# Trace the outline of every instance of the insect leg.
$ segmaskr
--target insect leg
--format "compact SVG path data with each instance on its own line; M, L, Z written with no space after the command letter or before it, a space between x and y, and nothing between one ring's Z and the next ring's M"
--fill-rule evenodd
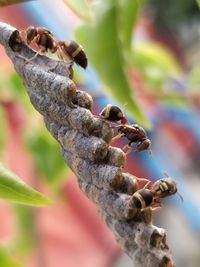
M126 145L121 149L124 150L125 154L127 155L131 152L132 148L132 145L128 144L129 145ZM127 150L125 153L126 148Z
M112 141L119 139L125 135L122 133L120 133L118 134L114 137L113 136Z
M24 66L25 65L36 59L37 57L41 52L41 50L40 50L36 52L34 56L28 59L26 58L24 58L25 60Z
M143 180L149 181L145 184L144 189L150 189L151 187L151 183L153 183L149 180L145 179Z

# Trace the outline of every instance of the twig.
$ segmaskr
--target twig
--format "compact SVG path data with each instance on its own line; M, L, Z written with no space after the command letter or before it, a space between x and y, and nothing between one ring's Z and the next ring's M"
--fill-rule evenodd
M17 30L6 24L0 22L0 42L5 48L14 65L16 70L21 77L25 85L31 101L34 106L44 117L46 126L55 139L60 143L63 155L66 161L77 176L80 188L97 206L101 215L109 227L115 235L117 240L125 251L132 259L135 265L139 267L170 267L174 265L168 246L166 244L166 237L165 230L152 225L152 212L149 208L139 211L129 206L129 200L134 191L134 187L132 175L126 173L122 173L122 169L125 164L126 160L125 154L120 149L109 146L113 135L113 131L106 122L93 116L90 110L92 106L92 99L87 93L77 90L74 82L69 79L65 63L52 60L44 56L39 56L26 65L24 58L31 58L35 53L23 43ZM55 67L53 71L51 67Z
M19 3L24 2L33 1L35 0L0 0L0 6L6 6Z

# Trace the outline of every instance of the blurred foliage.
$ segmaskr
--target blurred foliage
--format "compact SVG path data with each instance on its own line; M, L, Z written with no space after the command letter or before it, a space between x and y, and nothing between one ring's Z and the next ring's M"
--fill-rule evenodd
M89 5L89 10L90 16L94 19L86 19L76 31L76 36L78 40L83 46L88 56L89 60L93 66L108 93L123 105L127 104L126 108L133 116L137 122L148 128L150 124L148 120L143 114L137 103L137 95L134 93L135 89L130 83L130 75L131 70L137 68L141 73L145 87L148 87L149 92L152 90L153 95L160 101L181 107L189 105L188 98L177 93L173 94L173 88L167 88L167 95L166 92L166 83L170 78L180 79L182 74L182 70L171 51L163 46L153 42L143 41L138 45L134 45L135 37L133 34L141 9L146 15L145 11L149 12L148 17L154 16L156 25L166 33L175 30L176 26L192 14L196 16L199 12L196 2L188 0L169 4L168 2L164 3L155 0L151 0L147 2L122 0L118 1L110 0L107 1L99 0L97 1L85 1L84 10L87 10L87 5ZM73 9L84 21L84 17L80 13L80 1L73 1ZM71 1L65 0L69 6Z
M95 25L83 25L77 32L77 36L81 43L83 44L86 51L99 76L106 85L107 90L122 104L127 103L127 110L133 113L134 117L143 124L148 125L148 121L145 119L132 96L132 90L127 77L127 63L125 59L125 53L129 54L132 29L138 9L138 5L129 1L120 1L121 6L117 6L115 1L109 1L108 1L95 6L94 11L96 20ZM127 20L130 24L126 24ZM120 36L117 34L121 32ZM130 9L133 11L130 13Z
M200 65L196 66L190 71L188 79L188 86L190 89L190 91L199 91L200 79Z
M0 88L2 105L0 111L1 117L1 124L4 125L4 131L1 131L0 138L1 151L2 151L6 137L6 117L4 114L3 104L8 102L13 101L17 102L24 110L24 115L28 121L28 125L23 132L23 137L32 155L36 169L38 175L44 177L54 190L58 190L62 184L66 175L64 175L67 169L66 163L64 161L61 155L60 149L57 143L44 128L44 124L42 118L34 109L31 104L22 82L18 75L14 72L9 76L1 70ZM27 200L22 200L29 202L28 198ZM29 118L33 118L30 121Z
M34 208L30 207L20 206L22 205L17 205L16 204L15 209L17 216L17 222L16 220L17 226L16 224L17 229L16 234L17 232L13 249L16 254L21 256L23 259L28 258L34 246L36 245L37 241L35 235L35 217Z
M10 171L8 170L1 164L0 167L0 198L15 202L22 204L34 206L47 206L52 204L52 201L26 184L16 175Z
M110 0L106 1L97 1L93 6L93 10L95 19L95 23L90 24L86 23L79 28L76 33L77 38L84 47L91 63L94 67L99 77L102 81L106 89L116 100L122 104L127 104L127 109L134 117L137 121L147 127L151 126L148 120L143 114L138 106L138 105L133 94L133 89L130 84L128 76L129 64L129 57L131 45L131 35L136 19L139 8L138 2L132 1L119 1Z
M9 73L9 76L8 76L2 71L0 71L1 75L0 84L0 88L1 92L5 99L5 100L9 99L8 100L16 102L25 110L25 114L26 112L28 119L33 113L36 118L38 113L37 113L34 108L30 102L28 95L26 92L26 90L22 81L18 74L15 72ZM29 123L33 123L34 121L35 120L30 120Z
M186 108L189 103L188 98L183 94L179 92L175 92L174 87L176 86L172 86L179 82L178 80L181 76L182 72L180 67L177 61L172 55L168 49L158 43L148 42L134 46L131 60L133 69L137 68L136 69L140 71L141 80L145 86L144 85L145 91L141 92L142 91L138 92L138 95L149 96L154 98L167 104L173 105L180 108Z
M129 62L129 55L131 51L131 47L133 30L137 21L137 19L140 7L139 1L120 0L122 1L118 1L118 5L116 5L116 19L119 42L119 46L120 45L122 44L121 49L125 56L126 61Z
M25 127L23 135L25 142L31 153L38 176L42 176L51 186L52 190L57 191L63 183L69 169L63 159L60 149L59 145L48 132L44 127L42 116L37 112L35 110L31 104L21 79L14 71L8 78L1 70L2 73L0 83L1 99L4 101L14 101L18 103L24 110L24 116L26 116L28 127ZM2 138L2 145L5 138L3 138L3 131L0 135L0 143ZM5 116L1 116L1 120L5 120ZM28 118L32 118L31 120Z
M148 85L152 86L152 90L161 90L163 83L170 77L178 77L181 72L180 67L177 62L168 49L164 47L157 43L145 43L137 45L133 48L132 58L131 59L133 67L139 69L144 76L143 77L146 81Z
M64 0L67 5L81 18L84 20L88 21L92 21L93 20L93 16L91 2L90 0Z
M52 188L54 190L59 190L59 189L62 184L66 179L65 175L63 174L66 174L66 164L64 160L61 156L61 152L57 142L51 137L47 131L47 130L43 129L42 131L40 130L37 131L32 134L29 134L28 141L28 146L30 150L34 160L36 167L36 169L39 175L45 177Z
M0 266L3 267L22 267L22 265L18 263L17 263L13 260L12 259L11 255L8 253L7 253L5 249L1 248L0 249Z
M7 132L7 122L4 109L3 110L2 106L0 106L0 119L1 125L5 126L4 127L2 131L0 131L0 156L2 156L4 152L5 142L6 144Z
M197 4L200 0L194 1L196 0L175 0L177 1L170 0L166 1L154 0L149 0L148 2L147 0L147 5L150 9L147 11L151 12L151 17L153 18L155 27L162 33L166 35L168 33L175 33L178 28L179 28L181 24L191 19L193 20L196 18L200 19L199 14L199 10Z

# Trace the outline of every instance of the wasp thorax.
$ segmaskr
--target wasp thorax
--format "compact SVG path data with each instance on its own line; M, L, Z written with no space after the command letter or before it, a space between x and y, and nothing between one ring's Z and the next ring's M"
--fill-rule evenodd
M29 26L26 31L26 40L27 44L30 44L33 39L37 36L37 29L33 26Z
M57 45L56 41L53 36L51 32L47 29L42 27L37 27L31 26L27 28L26 33L26 41L28 45L32 42L36 42L34 43L40 48L40 52L46 52L49 50L53 53L55 53L57 50Z

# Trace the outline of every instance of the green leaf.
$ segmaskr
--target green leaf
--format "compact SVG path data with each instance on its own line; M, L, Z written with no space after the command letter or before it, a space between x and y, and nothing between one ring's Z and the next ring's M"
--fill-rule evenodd
M144 43L134 47L134 48L132 52L132 59L133 64L139 64L144 68L149 68L149 66L153 66L157 68L166 75L168 75L179 76L181 71L179 66L176 60L169 50L158 44L154 43Z
M32 0L0 0L0 6L5 6L19 3L23 2L34 1Z
M198 6L200 9L200 0L196 0Z
M144 126L149 127L150 125L148 120L143 114L137 104L133 94L133 89L130 85L127 75L127 71L124 57L122 52L123 48L119 38L120 33L118 27L118 8L113 0L107 0L96 6L96 21L95 25L83 25L77 30L76 35L78 39L85 49L89 59L91 63L94 67L99 77L105 85L105 87L112 97L122 104L127 104L126 108L134 117L138 122Z
M197 66L194 66L192 70L190 72L188 76L188 80L189 90L191 91L195 91L199 92L200 80L200 65L195 65Z
M6 149L7 138L8 138L7 133L8 129L7 118L5 111L3 108L3 106L1 106L0 109L0 124L3 125L3 129L4 130L0 131L0 155L1 157L4 152L5 152L4 149Z
M131 44L133 33L134 26L136 22L139 9L139 5L138 0L131 0L133 1L127 0L118 0L118 18L119 16L118 23L118 27L120 31L120 38L122 43L123 49L123 50L127 52L127 55L131 50Z
M36 235L37 227L37 214L34 209L35 208L26 207L21 205L17 205L15 206L16 216L16 234L14 242L13 246L12 244L13 249L17 255L24 259L25 258L30 257L30 254L32 250L37 244L38 240Z
M68 169L66 164L62 156L61 157L61 153L59 145L46 130L43 129L42 131L34 131L34 134L29 135L28 138L28 146L31 151L35 164L37 170L40 176L42 175L55 190L59 189L60 186L66 178L66 174Z
M157 90L161 89L165 81L170 77L179 77L181 73L180 67L177 62L169 51L165 48L155 43L145 43L138 46L134 47L131 55L132 62L132 66L138 68L143 74L147 82L148 86L152 85L152 89Z
M190 98L183 94L176 93L172 92L168 91L170 92L161 92L157 94L155 93L154 99L156 99L163 103L164 103L169 106L174 106L179 108L180 109L186 109L190 103Z
M84 20L89 21L93 20L92 19L92 11L91 2L88 0L64 0L64 1L78 16Z
M154 98L167 104L168 105L172 105L181 108L186 108L189 103L188 99L183 95L173 91L170 87L170 85L167 81L171 78L179 78L181 74L181 69L177 62L169 50L160 45L156 43L143 43L138 46L134 47L131 55L132 61L132 66L140 70L143 82L147 84L147 88L145 92L143 92L145 96L149 96Z
M21 265L17 263L13 260L11 258L9 254L2 248L0 248L0 266L3 267L20 267L20 266L22 267L22 265Z
M47 206L52 204L52 201L40 193L33 189L25 183L16 175L9 170L7 170L1 163L0 166L0 198L9 200L18 203L33 206Z
M28 94L24 92L26 91L22 81L18 74L15 72L7 74L0 66L0 87L1 99L6 102L9 101L19 102L19 105L23 106L28 114L35 112L35 110L31 104L29 100Z

